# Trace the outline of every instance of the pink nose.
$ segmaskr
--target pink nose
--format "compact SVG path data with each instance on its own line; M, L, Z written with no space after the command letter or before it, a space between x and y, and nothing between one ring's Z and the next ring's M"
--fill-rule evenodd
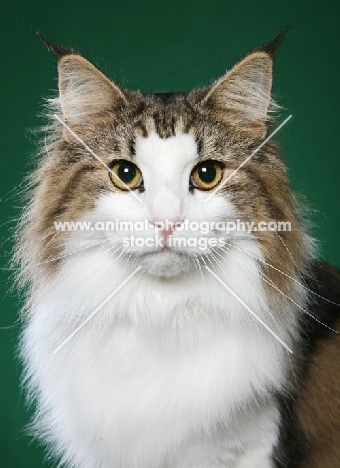
M164 222L156 221L152 222L157 229L160 236L166 240L171 236L173 232L176 228L176 223L178 223L179 219L177 220L168 220Z
M171 236L175 228L173 227L172 227L168 229L159 229L159 231L158 231L161 236L162 237L166 240ZM158 227L157 224L154 226Z

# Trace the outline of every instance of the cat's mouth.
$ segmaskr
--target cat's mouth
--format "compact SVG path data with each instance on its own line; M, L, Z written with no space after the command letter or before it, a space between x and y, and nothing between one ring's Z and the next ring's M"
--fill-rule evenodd
M167 245L165 245L156 252L154 253L156 254L160 254L175 253L179 254L179 252L177 252L171 247Z
M139 255L142 259L143 255L145 257L154 257L152 256L158 257L156 256L162 257L166 257L179 256L186 257L190 256L190 255L189 251L188 253L182 251L178 251L176 248L166 245L155 250L151 251L140 252Z
M138 264L142 267L144 271L153 276L164 277L169 277L178 276L182 274L187 274L192 265L191 257L189 253L177 251L172 247L168 246L164 246L156 250L141 252L138 256Z

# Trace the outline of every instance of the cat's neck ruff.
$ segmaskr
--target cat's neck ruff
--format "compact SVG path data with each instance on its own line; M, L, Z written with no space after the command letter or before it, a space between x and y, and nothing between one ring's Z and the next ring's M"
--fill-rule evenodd
M79 457L77 466L85 466L86 455L74 446L78 437L86 440L90 453L98 449L95 439L103 440L99 445L104 466L158 467L176 447L183 451L190 438L216 441L215 431L224 432L223 446L233 453L233 434L247 430L247 408L251 405L252 415L270 413L264 419L266 432L278 418L276 408L270 409L274 393L283 388L287 374L288 353L261 325L251 318L237 300L207 274L204 279L198 274L185 281L180 279L162 280L141 274L134 278L55 354L53 352L69 335L110 293L127 273L119 261L102 263L106 251L88 252L78 259L69 259L36 304L24 337L27 367L32 390L36 390L43 376L42 394L37 419L37 428L50 427L50 436L62 450L67 446L68 459ZM227 274L220 271L221 278L251 305L255 313L275 326L268 313L267 301L259 279L250 268L256 268L255 260L243 255L241 268L240 258L229 260ZM290 343L291 337L286 327L275 331ZM62 431L66 420L68 428L72 427L72 445L68 443L69 434ZM141 443L140 433L149 434ZM31 347L32 335L39 337ZM108 266L96 270L95 264ZM252 429L248 444L256 431ZM270 437L275 438L277 433L272 431Z

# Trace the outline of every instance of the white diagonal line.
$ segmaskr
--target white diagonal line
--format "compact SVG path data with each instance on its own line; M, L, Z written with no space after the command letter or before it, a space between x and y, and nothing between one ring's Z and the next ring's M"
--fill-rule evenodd
M105 163L80 137L56 114L53 114L53 117L57 119L78 141L84 146L86 150L98 160L109 172L112 175L128 190L129 190L132 195L140 202L144 202L136 195L136 193L129 188Z
M223 282L208 266L204 266L217 280L221 284L247 309L249 313L259 321L267 330L268 331L291 353L293 353L293 351L281 340L261 318L257 316L254 311L252 311L242 299Z
M142 267L138 266L130 276L125 279L121 285L117 288L101 303L99 307L88 316L81 324L81 325L76 328L60 346L56 348L53 352L53 354L55 354L74 336L88 321L92 319L95 314L117 293Z
M289 115L264 141L238 166L222 183L203 201L206 202L218 192L236 173L255 155L273 136L291 119L292 115Z

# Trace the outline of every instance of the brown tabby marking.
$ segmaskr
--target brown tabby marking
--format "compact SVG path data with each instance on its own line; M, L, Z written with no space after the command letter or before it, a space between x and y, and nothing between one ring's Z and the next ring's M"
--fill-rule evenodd
M59 99L54 101L52 112L57 112L65 122L107 165L117 158L130 160L134 158L134 142L138 136L146 137L154 130L164 139L179 132L192 134L196 140L200 160L213 159L223 161L226 168L224 178L236 168L261 142L270 131L268 112L276 108L270 97L274 44L250 53L210 87L188 93L149 93L143 95L139 92L122 89L74 50L47 43L58 57L59 83ZM48 261L62 255L68 232L56 232L53 223L57 221L75 221L92 210L100 193L117 190L110 180L108 173L60 123L55 121L51 123L47 149L39 168L34 175L32 203L24 221L24 245L27 276L50 277L58 267L58 261ZM300 228L298 210L290 191L279 150L273 142L269 142L221 189L220 194L229 198L234 205L239 219L250 222L291 221L293 232L282 232L275 236L272 232L254 232L266 260L293 277L297 273L293 257L299 270L304 271L307 249L304 234ZM259 265L265 277L264 287L281 305L285 300L282 294L292 295L292 281L264 263ZM45 263L36 266L36 258ZM283 294L276 291L273 285L280 289Z

